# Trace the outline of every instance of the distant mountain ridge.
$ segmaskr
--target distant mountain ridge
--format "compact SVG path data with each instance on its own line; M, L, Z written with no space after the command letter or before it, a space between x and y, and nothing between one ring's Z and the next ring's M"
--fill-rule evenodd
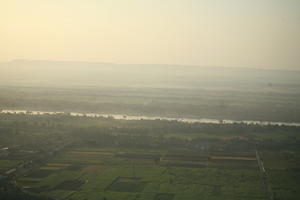
M101 86L148 87L153 87L196 88L227 88L231 89L250 88L258 88L267 87L297 89L300 85L300 71L262 69L246 68L224 67L200 66L186 65L142 64L120 64L100 62L68 61L30 60L15 60L7 62L1 62L0 65L0 84L11 85L47 86L51 85L60 86L90 86L97 87Z
M274 71L295 72L299 72L300 74L300 70L290 69L273 69L253 67L240 67L220 66L215 66L197 65L193 65L173 64L121 64L112 62L84 61L63 60L48 60L44 59L40 60L20 59L13 59L15 60L5 61L7 62L0 61L0 66L3 65L15 63L16 64L30 64L28 63L37 64L57 64L88 65L106 65L104 64L111 65L124 65L129 66L127 65L136 66L147 66L168 67L182 67L203 68L224 69L241 70L249 70L270 71Z

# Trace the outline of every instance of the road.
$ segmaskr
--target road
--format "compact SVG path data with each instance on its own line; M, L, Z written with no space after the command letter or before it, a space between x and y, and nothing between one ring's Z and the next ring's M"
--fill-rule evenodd
M259 170L261 174L263 182L265 188L266 194L269 200L274 200L273 192L269 182L268 179L266 171L264 167L264 165L260 155L257 149L256 152L256 156L258 163Z

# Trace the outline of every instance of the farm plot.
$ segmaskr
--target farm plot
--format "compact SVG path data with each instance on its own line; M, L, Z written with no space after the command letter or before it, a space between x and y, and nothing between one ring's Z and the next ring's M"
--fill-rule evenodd
M18 183L20 183L24 185L33 185L39 183L39 180L35 179L20 179L19 178Z
M160 193L156 195L154 199L155 200L173 200L173 199L175 195L174 194L164 193Z
M205 164L201 163L191 162L173 161L170 162L170 161L166 162L162 162L162 164L164 164L169 167L178 167L193 168L206 168L207 166Z
M34 193L42 193L43 192L51 190L50 189L50 187L48 186L41 186L39 187L30 187L24 188L26 191Z
M154 159L158 159L162 156L158 154L146 154L130 153L122 153L114 155L117 157L132 159L145 159L145 160L149 159L154 160Z
M83 165L82 165L79 163L76 163L72 164L68 167L65 169L73 171L77 171L81 169L82 169Z
M111 191L122 192L142 192L145 187L147 183L142 181L141 182L141 178L127 177L117 177L107 188L107 190Z
M255 170L258 166L257 167L257 162L256 157L248 155L246 156L239 155L233 154L233 155L226 153L228 154L222 155L214 155L209 157L209 166L212 167L222 168L237 169L246 168Z
M238 160L239 161L255 161L256 163L256 157L248 157L232 156L211 156L210 159L213 160L221 160L234 161Z
M48 176L53 173L55 172L53 170L43 169L38 169L36 170L35 170L26 176L27 177L31 178L35 178L39 179L44 178Z
M82 172L93 172L103 170L107 168L106 166L100 165L89 165L87 166L86 166L80 170L84 171Z
M78 190L81 186L82 185L86 182L85 181L76 179L77 180L67 180L59 184L52 189L56 190Z
M69 163L73 164L75 163L81 165L90 165L95 164L93 165L103 164L104 162L112 160L113 154L112 152L108 152L104 151L100 152L101 151L81 151L78 149L75 151L70 151L66 152L62 155L59 157L55 158L52 162L63 163Z
M22 161L18 160L12 160L0 159L0 169L7 169L13 167L17 165Z
M64 195L70 191L77 191L85 181L81 181L81 179L79 179L80 171L76 172L77 171L65 170L48 170L53 172L54 173L44 178L37 178L23 177L18 179L17 181L18 185L22 186L26 191L33 193L38 193L44 195L49 195L52 197L52 194L60 194ZM42 173L40 169L36 169L38 170L32 171L35 173ZM63 190L67 192L54 192L57 191L61 191ZM53 197L57 197L58 196L53 196Z
M177 151L178 152L168 152L163 156L161 157L160 161L160 165L170 167L176 167L195 168L203 168L207 167L208 157L207 155L202 153L188 152L181 152L181 153Z
M36 171L43 170L48 170L54 173L44 178L36 178L40 182L33 184L24 182L23 185L31 188L31 192L36 193L40 192L41 194L60 199L69 198L75 200L87 199L92 200L104 199L115 200L175 200L222 199L243 199L256 200L264 198L264 194L261 190L261 180L258 174L258 169L247 169L236 166L236 162L256 162L251 158L244 159L237 156L226 155L223 159L216 159L218 165L223 166L222 161L227 165L231 165L236 167L236 169L211 167L206 165L212 160L207 160L207 156L193 152L172 152L164 153L163 151L149 152L146 150L119 149L115 151L115 156L102 155L101 150L93 149L93 152L100 152L101 154L91 152L91 156L83 156L90 151L81 151L77 147L76 151L86 153L71 153L68 151L55 157L47 164ZM155 160L159 154L172 159L168 160L160 160L155 164ZM151 165L147 164L146 160L151 161ZM234 156L236 159L229 158ZM69 159L71 154L72 159Z
M285 151L273 151L265 150L260 152L263 163L266 171L267 179L270 185L274 198L275 199L299 199L300 193L299 187L300 183L299 152Z
M270 183L274 196L274 198L279 199L286 199L284 198L293 199L299 199L300 193L299 189L300 179L300 171L294 170L286 170L270 169L272 170L268 170L268 179Z
M119 153L114 156L115 159L118 159L123 161L123 163L128 162L134 163L136 165L157 165L159 164L161 155L159 154L153 154L135 153Z
M193 162L206 161L208 160L208 156L202 155L196 155L184 154L186 155L182 154L169 154L165 155L162 159L163 160L175 160L188 161Z
M67 163L47 163L46 166L49 167L54 167L58 168L63 169L71 165Z

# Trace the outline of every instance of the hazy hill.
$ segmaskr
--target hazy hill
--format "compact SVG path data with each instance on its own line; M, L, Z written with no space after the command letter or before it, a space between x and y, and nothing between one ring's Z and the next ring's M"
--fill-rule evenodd
M61 86L65 87L80 86L86 87L87 86L100 87L104 86L129 87L180 88L210 88L221 89L225 88L230 89L269 89L273 88L280 89L287 89L296 91L300 84L300 71L266 70L259 69L239 68L214 67L196 66L162 65L137 65L105 63L80 62L64 61L30 60L15 60L10 62L4 62L0 63L0 84L5 85L40 86Z

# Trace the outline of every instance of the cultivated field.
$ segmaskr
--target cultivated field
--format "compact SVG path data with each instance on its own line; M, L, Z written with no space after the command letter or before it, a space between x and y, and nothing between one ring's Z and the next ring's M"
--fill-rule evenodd
M28 191L60 199L71 199L75 200L84 199L94 200L99 199L120 200L169 200L228 199L265 199L266 197L262 180L259 173L254 152L247 152L238 156L234 155L229 156L223 152L215 152L199 153L183 150L157 150L115 149L108 149L81 147L77 147L68 150L58 155L43 166L30 172L26 175L18 179L18 184Z

